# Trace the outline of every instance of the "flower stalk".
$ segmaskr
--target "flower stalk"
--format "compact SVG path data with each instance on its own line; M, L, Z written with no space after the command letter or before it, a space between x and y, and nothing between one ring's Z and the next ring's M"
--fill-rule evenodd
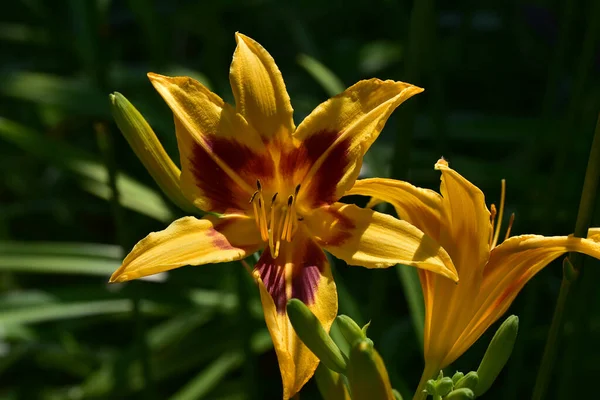
M555 362L556 354L559 343L559 338L563 325L564 310L567 302L571 285L576 279L581 268L582 256L577 253L570 253L563 266L563 276L560 291L552 321L535 385L532 399L537 400L544 398ZM574 237L586 237L594 209L600 175L600 114L596 126L587 167L574 233Z

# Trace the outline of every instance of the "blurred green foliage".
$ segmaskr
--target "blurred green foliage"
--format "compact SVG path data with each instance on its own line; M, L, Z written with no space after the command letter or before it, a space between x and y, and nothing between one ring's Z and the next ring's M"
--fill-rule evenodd
M281 397L279 370L262 317L257 291L238 263L182 268L156 280L109 286L106 281L130 247L149 232L160 229L181 214L159 191L112 121L107 94L119 90L144 114L175 161L178 157L170 112L146 79L147 71L194 76L228 101L232 101L227 72L235 44L233 33L238 30L259 41L271 52L284 75L298 122L323 100L360 79L374 77L409 81L427 89L396 112L364 162L364 176L394 176L437 190L439 178L432 166L441 155L485 192L489 203L499 200L500 178L508 179L507 212L517 214L513 233L567 234L573 230L589 147L600 103L600 2L588 0L509 2L358 1L198 1L23 0L6 3L0 17L0 337L0 399L268 399ZM334 260L341 310L361 324L372 321L369 332L385 360L393 386L409 399L423 369L418 331L421 311L418 283L406 268L377 271L349 268ZM600 374L600 299L596 283L600 275L598 262L587 261L571 300L551 392L552 398L573 398L585 393L584 382ZM524 289L509 312L520 316L521 326L514 353L487 398L525 398L530 395L560 283L560 263L553 263ZM119 241L110 208L111 184L95 135L99 125L113 138L124 223ZM457 362L454 369L473 370L491 337L489 333ZM313 381L303 391L304 398L319 398ZM342 334L334 324L332 338Z

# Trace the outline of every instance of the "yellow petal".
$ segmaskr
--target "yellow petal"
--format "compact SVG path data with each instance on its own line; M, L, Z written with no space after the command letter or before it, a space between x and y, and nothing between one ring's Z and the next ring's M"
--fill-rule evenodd
M406 221L415 226L432 238L437 241L439 238L442 214L442 197L437 193L431 190L416 187L407 182L390 179L380 178L357 180L354 185L345 195L355 195L370 196L379 201L383 201L389 203L394 206L399 218Z
M162 231L151 233L137 244L125 259L122 265L110 278L110 282L122 282L154 274L187 265L200 265L210 263L226 262L242 259L258 250L262 243L253 219L243 216L230 216L219 218L208 216L202 219L197 219L193 217L185 217L175 221L166 229Z
M316 356L303 344L294 331L286 311L287 300L293 297L302 300L319 320L324 328L328 332L337 314L337 292L326 257L322 250L299 228L291 243L284 242L277 258L273 259L267 247L263 253L254 270L254 275L259 286L266 324L272 338L278 359L284 389L283 398L288 399L295 395L312 376L319 362Z
M364 155L381 131L393 110L403 102L415 94L419 93L424 89L405 83L372 79L359 82L340 94L319 105L302 123L294 133L294 137L303 143L312 166L302 181L302 187L307 188L301 192L302 200L314 205L329 204L340 198L352 185L358 176Z
M304 222L310 232L321 246L350 265L358 265L370 268L383 268L398 264L410 265L437 273L457 282L458 278L452 261L444 249L436 242L414 226L405 221L401 221L388 215L348 204L336 203L334 205L321 207L304 216Z
M443 222L444 212L441 195L431 190L419 188L406 182L390 179L374 178L355 181L354 186L345 194L350 195L357 195L370 196L374 199L387 202L393 205L400 219L407 221L435 240L439 242L441 229ZM425 336L424 345L429 354L429 344L435 299L444 293L454 293L456 289L455 285L428 271L419 269L419 276L422 288L426 313L424 330ZM447 302L451 298L447 298L441 302Z
M255 190L255 180L268 181L275 175L273 161L258 134L234 109L196 80L186 77L168 77L150 73L148 75L152 83L173 111L175 118L175 123L182 168L181 185L183 192L200 209L222 213L247 209L249 198Z
M288 138L295 129L293 121L293 111L287 91L281 73L270 54L258 43L252 39L240 33L235 34L237 46L233 58L230 71L230 81L236 103L237 110L260 134L267 141L275 137Z
M567 252L579 252L600 259L600 243L592 240L572 237L547 237L536 235L524 235L510 238L494 248L491 252L490 259L485 269L483 282L479 294L473 301L479 306L468 326L464 327L464 332L448 355L444 365L447 365L469 348L493 322L502 316L520 291L529 280L549 263Z
M192 203L185 197L181 191L179 183L181 172L168 155L150 126L139 112L122 94L116 92L110 96L112 113L119 128L135 153L160 188L175 204L183 210L192 213L196 210Z
M489 239L491 230L490 213L487 209L482 191L454 170L448 167L448 163L443 160L439 160L434 167L442 172L441 183L442 204L445 212L444 223L440 233L440 242L450 255L459 273L462 285L476 279L475 276L481 276L485 264L489 255ZM464 272L460 269L464 265Z
M589 228L588 233L588 238L595 241L600 241L600 228L596 227L594 228Z

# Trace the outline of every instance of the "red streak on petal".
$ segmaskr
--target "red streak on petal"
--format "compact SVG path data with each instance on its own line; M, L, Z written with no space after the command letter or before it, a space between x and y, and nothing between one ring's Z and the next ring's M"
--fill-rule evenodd
M303 254L303 260L294 265L294 271L292 277L292 297L297 298L308 305L314 304L315 300L315 296L321 277L321 273L327 260L322 250L312 241L307 241L305 250L299 254Z
M353 236L353 229L355 229L355 225L352 220L337 210L329 208L327 211L329 213L334 217L337 222L332 228L330 232L330 236L326 237L326 244L332 246L340 246L347 240Z
M252 187L257 178L266 181L275 174L273 163L268 153L257 153L248 147L235 141L219 138L212 138L207 142L213 157L201 146L195 143L192 151L191 170L197 185L204 195L210 199L212 207L207 211L211 211L224 213L247 208L249 197L248 193L226 172L214 161L213 156L217 157Z
M259 273L262 281L273 300L278 313L283 314L286 312L286 305L287 301L285 280L284 265L279 265L277 260L273 259L268 246L264 251L256 265L255 268Z

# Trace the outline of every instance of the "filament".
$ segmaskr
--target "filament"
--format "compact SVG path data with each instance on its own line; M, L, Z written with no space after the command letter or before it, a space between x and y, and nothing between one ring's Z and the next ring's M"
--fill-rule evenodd
M495 247L498 241L499 236L502 223L504 209L505 201L506 183L505 179L501 179L501 194L499 211L498 216L498 221L491 247Z

